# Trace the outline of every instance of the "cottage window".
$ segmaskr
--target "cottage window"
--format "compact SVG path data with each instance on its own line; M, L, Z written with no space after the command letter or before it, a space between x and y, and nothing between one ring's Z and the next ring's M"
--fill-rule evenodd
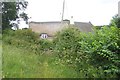
M48 35L45 33L44 33L40 35L40 38L44 38L42 39L48 38Z

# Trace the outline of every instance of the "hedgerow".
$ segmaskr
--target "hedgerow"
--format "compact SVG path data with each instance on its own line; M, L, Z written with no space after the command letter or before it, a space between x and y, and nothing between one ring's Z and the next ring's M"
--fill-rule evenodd
M116 77L116 75L119 75L120 71L120 67L119 69L120 63L120 30L118 28L114 27L103 27L103 28L99 30L95 30L94 32L86 33L82 33L78 30L77 29L72 27L64 30L60 32L55 36L57 36L53 41L55 47L54 52L58 54L59 58L65 62L71 64L76 65L76 67L77 71L81 72L82 71L86 71L86 73L84 75L88 73L90 73L90 74L86 76L90 77L91 74L93 77L96 77L100 76L105 77ZM91 71L94 69L96 71ZM93 76L94 74L97 76ZM99 69L100 67L100 70L96 70ZM100 73L101 75L99 75ZM106 76L102 76L104 75Z
M34 52L34 53L39 54L40 54L44 51L51 49L52 43L51 41L44 40L40 39L38 34L33 32L31 31L33 30L28 29L26 30L15 30L17 31L9 30L5 30L3 34L3 43L16 46L17 47L27 49Z
M82 34L78 29L73 26L74 27L70 26L72 27L63 30L57 33L56 36L53 41L54 45L54 53L58 54L58 56L63 63L71 66L78 72L78 76L86 78L101 77L105 77L102 68L98 67L100 68L97 68L93 67L90 63L90 55L87 54L82 52L81 49L81 43L83 39L82 40L83 35Z
M116 73L119 77L120 71L120 66L119 68L120 64L120 29L116 27L104 27L99 30L95 30L94 33L88 34L87 34L83 37L83 41L81 43L81 48L82 52L89 54L90 54L91 58L91 64L96 67L102 67L102 70L103 68L105 74L109 74L116 75Z

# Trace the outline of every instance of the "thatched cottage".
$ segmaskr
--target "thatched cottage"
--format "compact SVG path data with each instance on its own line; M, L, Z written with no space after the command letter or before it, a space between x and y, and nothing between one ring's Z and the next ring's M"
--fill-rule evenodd
M33 32L39 33L41 38L45 38L49 37L54 36L56 32L61 30L66 27L68 27L69 24L70 26L70 21L68 20L63 20L62 22L60 21L46 22L30 22L29 24L29 28L31 28ZM74 24L76 28L77 26L78 30L79 28L81 32L91 32L92 31L92 27L93 25L89 22L74 22L73 26Z

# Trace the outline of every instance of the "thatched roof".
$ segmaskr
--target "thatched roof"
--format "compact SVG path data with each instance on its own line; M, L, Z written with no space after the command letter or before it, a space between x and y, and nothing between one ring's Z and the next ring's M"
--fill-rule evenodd
M93 25L89 22L74 22L74 25L79 28L81 32L92 32L92 29Z
M52 36L53 35L58 31L59 31L64 28L67 27L68 24L69 26L70 22L66 20L62 22L60 21L55 21L51 22L53 21L49 22L30 22L29 25L32 30L33 31L39 33L46 33ZM89 22L74 22L74 24L72 25L74 25L79 29L80 29L81 32L92 32L92 27L93 25Z

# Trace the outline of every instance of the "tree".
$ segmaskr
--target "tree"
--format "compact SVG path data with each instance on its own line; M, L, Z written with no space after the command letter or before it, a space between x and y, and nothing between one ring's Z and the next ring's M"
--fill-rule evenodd
M15 21L20 18L23 18L27 23L28 17L26 13L24 13L24 10L27 8L28 2L26 1L19 2L15 1L17 2L2 2L2 30L9 29L12 27L11 21ZM21 12L21 13L18 12L22 11Z
M120 17L118 15L118 14L114 16L110 23L110 26L115 26L119 28L120 28Z

